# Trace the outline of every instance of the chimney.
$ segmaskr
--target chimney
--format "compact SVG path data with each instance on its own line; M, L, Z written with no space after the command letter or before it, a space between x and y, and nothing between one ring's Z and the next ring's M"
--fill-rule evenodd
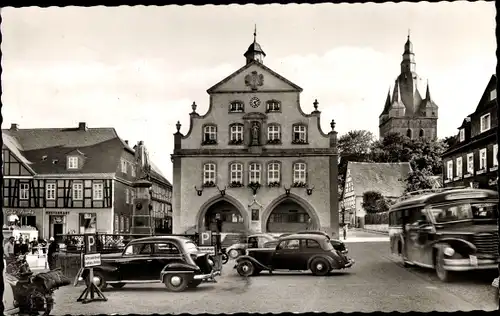
M128 146L129 145L129 141L127 140L125 140L125 142Z
M83 131L87 131L88 127L87 129L87 125L86 122L79 122L79 126L78 129Z
M19 126L18 125L17 123L12 123L10 129L11 130L16 130L17 131Z

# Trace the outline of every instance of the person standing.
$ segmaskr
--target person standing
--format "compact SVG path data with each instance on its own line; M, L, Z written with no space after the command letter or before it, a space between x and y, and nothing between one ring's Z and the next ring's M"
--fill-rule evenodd
M7 264L15 257L14 246L15 238L12 236L10 236L7 242L4 246L4 256L6 260Z
M53 237L50 237L49 242L50 242L48 247L47 258L48 263L49 267L49 270L54 270L56 267L56 258L59 247L57 243L55 241Z
M33 256L37 250L38 244L37 238L35 236L31 242L31 247Z
M347 237L347 235L348 225L346 224L344 224L343 227L343 235L345 241Z

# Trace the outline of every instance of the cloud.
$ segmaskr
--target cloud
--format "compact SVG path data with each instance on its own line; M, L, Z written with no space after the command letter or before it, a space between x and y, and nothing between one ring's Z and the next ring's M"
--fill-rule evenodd
M230 63L187 68L179 70L169 59L135 58L129 62L117 61L111 64L95 61L69 61L54 63L30 62L18 63L14 62L4 63L3 81L4 91L2 98L4 102L3 115L7 125L15 121L23 127L71 126L85 120L91 126L114 126L121 137L133 143L139 140L145 140L152 158L169 179L173 176L170 158L173 148L173 135L176 123L179 119L184 134L188 132L190 105L194 100L198 105L198 112L202 114L208 109L209 98L205 90L243 66ZM353 129L368 129L378 136L378 117L384 104L389 86L394 85L394 80L399 73L400 54L389 55L368 47L341 46L330 50L323 54L290 55L279 58L266 58L265 65L305 89L301 97L301 107L307 114L313 110L313 100L318 99L322 117L321 122L323 131L329 132L331 119L336 120L336 130L341 134ZM439 136L447 136L455 132L463 117L474 110L487 82L494 71L496 60L492 53L492 58L479 55L463 57L451 66L444 66L437 68L426 68L424 60L417 60L417 70L422 77L430 79L431 93L440 107Z

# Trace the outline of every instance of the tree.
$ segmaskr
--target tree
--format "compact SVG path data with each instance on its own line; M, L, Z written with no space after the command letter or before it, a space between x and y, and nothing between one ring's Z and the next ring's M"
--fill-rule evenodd
M368 213L375 213L379 212L379 209L377 204L379 200L383 200L384 198L380 192L376 191L367 191L363 193L363 199L362 206L366 211Z
M341 157L338 168L338 175L339 195L342 194L345 182L345 174L347 170L347 165L349 161L362 162L370 161L370 157L369 152L375 136L370 131L364 130L352 130L341 136L338 141L338 149Z
M409 192L427 189L432 189L435 182L433 178L433 174L427 169L420 170L414 170L409 173L408 177L404 179L406 186L405 192Z
M354 155L358 155L363 156L369 153L370 147L374 139L374 135L370 131L364 130L352 130L347 133L341 136L338 141L338 149L341 156Z

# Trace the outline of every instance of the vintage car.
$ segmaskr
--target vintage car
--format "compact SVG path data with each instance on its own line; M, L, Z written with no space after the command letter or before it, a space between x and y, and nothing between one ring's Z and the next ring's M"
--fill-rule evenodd
M317 230L304 230L306 231L302 231L296 232L292 234L315 234L322 235L328 238L333 247L344 254L348 254L348 250L345 244L345 243L340 240L336 239L331 239L329 235L325 232ZM287 233L280 235L280 237L285 237L291 235L292 233ZM265 245L267 246L271 246L271 242ZM274 246L277 244L275 240L275 244Z
M343 269L351 267L355 262L334 248L327 237L317 234L293 234L279 239L279 243L276 248L247 249L247 254L237 258L236 270L240 275L245 277L258 275L261 271L265 270L270 272L282 270L292 270L301 271L310 270L314 275L321 276L327 275L331 270Z
M152 283L164 283L168 290L179 293L189 287L195 287L207 280L214 280L215 276L220 275L220 271L213 269L214 262L209 259L209 254L200 252L195 243L190 238L175 236L155 236L131 240L124 249L123 253L101 254L101 265L93 267L93 281L100 289L104 289L108 284L115 288L122 288L125 284ZM79 279L88 279L88 270L83 270Z
M264 245L268 242L278 240L273 236L269 234L261 233L259 234L254 234L247 236L243 243L237 243L230 246L226 248L226 252L231 259L235 259L240 256L244 254L246 249L256 248L260 248L265 247Z

